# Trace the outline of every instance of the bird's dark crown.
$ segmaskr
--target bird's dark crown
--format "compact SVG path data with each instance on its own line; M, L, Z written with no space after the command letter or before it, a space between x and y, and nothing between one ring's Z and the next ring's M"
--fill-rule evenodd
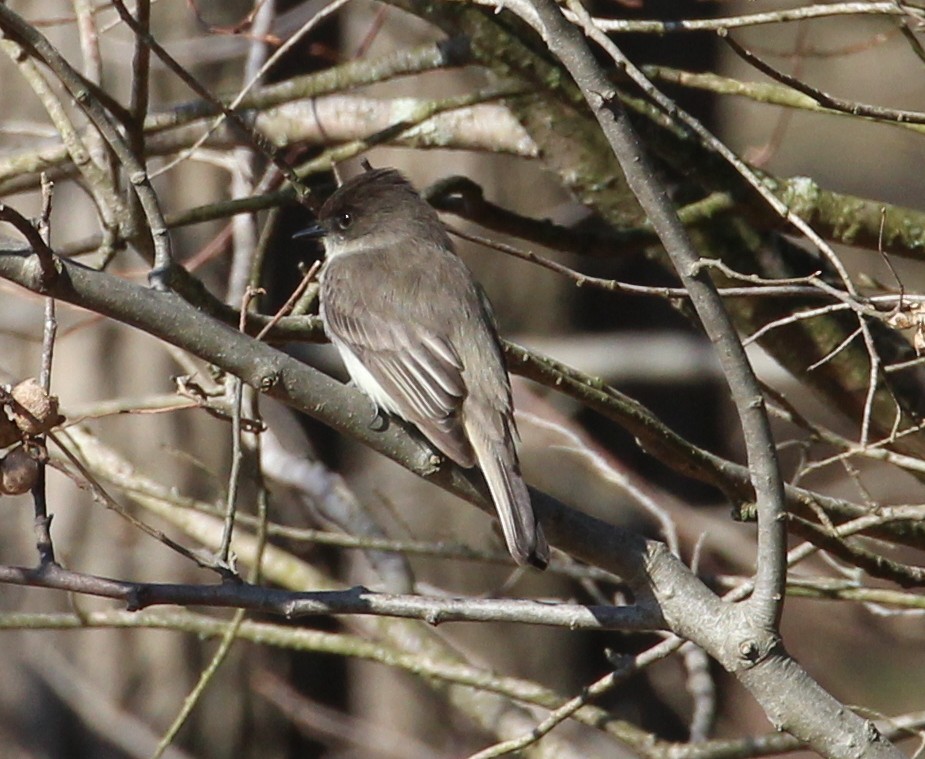
M331 232L337 231L338 222L348 216L357 233L367 230L369 226L378 226L392 222L431 223L440 224L435 211L425 202L406 178L397 170L389 168L369 170L348 180L330 196L319 212L319 222Z

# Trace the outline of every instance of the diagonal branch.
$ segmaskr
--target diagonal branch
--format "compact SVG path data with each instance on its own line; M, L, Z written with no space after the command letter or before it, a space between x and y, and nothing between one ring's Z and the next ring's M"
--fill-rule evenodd
M110 114L101 103L87 81L78 72L74 70L48 39L4 4L0 4L0 32L16 41L48 66L105 139L126 171L130 182L146 217L155 254L155 273L166 274L170 267L172 259L169 232L161 210L159 201L141 159L135 155Z
M899 756L866 721L849 712L820 687L813 705L791 698L788 682L799 676L800 667L782 650L776 636L786 575L783 512L783 489L762 393L731 320L673 208L669 198L602 69L598 65L580 32L566 20L553 0L534 0L506 4L537 29L550 51L562 62L581 90L620 164L628 182L667 250L711 340L715 345L741 421L759 513L759 563L754 596L738 644L743 657L754 662L739 675L744 683L751 687L776 725L793 733L827 756L854 756L854 748L863 746L870 755ZM617 64L626 61L616 46L602 39ZM583 12L583 7L572 5L573 11Z
M710 339L714 344L740 419L759 513L758 564L755 592L750 602L752 619L757 628L775 632L780 618L786 574L785 560L785 526L782 520L784 493L762 392L731 319L718 293L673 206L653 164L636 135L609 81L594 59L577 29L569 23L550 0L534 0L533 5L540 19L540 31L551 51L561 60L579 86L619 161L625 176L666 249ZM623 58L618 49L614 46L607 50L613 57Z
M625 578L639 606L652 608L655 603L668 628L699 645L731 672L762 702L773 721L819 748L835 734L856 736L860 744L873 738L865 723L829 696L780 648L762 651L753 646L754 636L742 635L743 626L748 631L743 606L724 603L663 545L576 511L541 492L531 489L531 497L551 543L573 555ZM59 259L61 273L49 289L50 295L140 329L241 377L249 384L305 412L324 423L382 453L414 473L490 512L492 508L482 485L471 481L466 471L438 460L397 423L380 432L369 429L369 403L357 390L348 388L302 363L211 318L169 291L156 291ZM36 291L41 278L28 251L0 249L0 276ZM893 748L883 742L870 756L894 757Z

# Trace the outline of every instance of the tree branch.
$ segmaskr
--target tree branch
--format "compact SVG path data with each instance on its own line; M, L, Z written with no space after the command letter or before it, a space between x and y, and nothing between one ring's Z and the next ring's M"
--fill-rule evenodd
M596 63L577 29L568 22L551 0L533 0L532 4L540 19L540 32L549 48L566 67L582 91L622 168L627 180L664 245L709 337L714 344L742 425L752 483L755 490L759 517L758 570L755 591L750 602L752 618L757 628L776 633L781 611L786 574L785 554L784 493L762 392L731 319L673 207L655 168L632 128L607 78ZM607 50L619 64L623 55L613 46Z
M413 472L491 513L492 509L483 484L458 467L440 461L397 423L382 431L372 431L367 423L371 412L367 398L286 355L204 315L173 292L158 292L60 259L61 273L49 289L51 296L123 322L188 351L378 451ZM534 506L551 543L575 556L623 577L632 589L637 605L658 609L668 628L701 646L744 683L765 706L774 721L802 736L826 724L828 730L855 731L855 718L818 686L794 661L776 649L762 659L741 635L744 620L741 607L724 604L663 545L570 509L544 493L531 489ZM33 257L23 250L0 250L0 276L35 291L41 275ZM759 664L762 677L752 675Z
M376 593L361 587L340 591L296 592L231 581L213 585L150 583L117 580L71 571L55 564L48 564L35 569L12 566L0 566L0 583L56 589L119 600L125 603L130 612L161 605L199 606L242 609L280 615L290 619L308 616L347 614L387 616L422 620L432 625L448 622L502 622L566 627L570 629L642 631L660 629L663 621L658 613L642 606L601 606L543 602L517 599L450 598L433 596Z
M4 4L0 4L0 30L13 39L45 63L71 95L112 149L128 174L129 180L144 212L154 250L155 273L166 275L171 265L172 259L169 232L161 210L159 201L148 176L146 168L140 158L133 153L128 143L119 131L110 114L89 88L89 83L74 70L47 39Z
M627 119L607 77L603 74L577 29L566 21L553 0L531 0L531 4L507 3L527 23L535 23L532 13L540 18L536 28L551 51L564 64L580 88L623 169L629 183L659 235L693 301L708 334L715 344L743 426L753 484L757 493L759 516L759 562L755 593L750 610L754 613L739 637L740 655L754 664L740 672L742 681L762 690L756 693L775 725L786 729L829 756L853 756L844 735L852 735L851 743L887 757L900 755L869 728L871 724L851 713L815 684L820 699L810 713L807 703L787 699L787 679L798 677L808 682L809 676L786 654L775 639L786 575L783 515L783 490L762 394L734 328L712 284L699 264L699 258ZM607 45L607 51L618 64L624 59L615 46Z

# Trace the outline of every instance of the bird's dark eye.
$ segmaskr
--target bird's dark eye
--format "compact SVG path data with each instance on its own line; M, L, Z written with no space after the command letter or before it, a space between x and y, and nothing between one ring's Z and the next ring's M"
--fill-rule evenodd
M353 216L348 212L343 212L336 216L335 221L336 226L341 230L346 230L353 224Z

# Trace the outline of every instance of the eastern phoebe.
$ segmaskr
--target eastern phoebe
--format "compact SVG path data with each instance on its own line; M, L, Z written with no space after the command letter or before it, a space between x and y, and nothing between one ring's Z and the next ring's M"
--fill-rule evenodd
M440 451L463 468L479 466L490 490L510 553L518 563L546 567L550 550L536 520L517 457L511 392L490 303L456 252L437 214L400 173L392 169L369 169L341 186L320 209L317 225L296 236L323 238L326 260L320 274L320 314L328 336L338 351L356 385L382 410L410 422Z

